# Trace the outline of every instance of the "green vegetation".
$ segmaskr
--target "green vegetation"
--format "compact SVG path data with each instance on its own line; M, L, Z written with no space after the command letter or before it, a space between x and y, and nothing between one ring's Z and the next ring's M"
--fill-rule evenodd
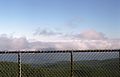
M119 59L117 57L116 59L100 60L83 61L80 61L74 62L74 66L72 67L74 67L73 71L74 77L120 77ZM22 64L22 77L70 77L70 62L64 61L60 61L62 62L58 62L51 64L53 63L49 64L40 65L38 66L39 65L34 66L29 64ZM0 77L18 77L18 65L17 63L9 62L0 62Z

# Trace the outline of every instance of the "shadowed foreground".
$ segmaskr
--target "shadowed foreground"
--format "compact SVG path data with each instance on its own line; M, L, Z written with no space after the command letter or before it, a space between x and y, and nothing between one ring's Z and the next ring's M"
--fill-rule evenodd
M78 61L74 62L74 69L73 71L74 77L99 77L97 76L102 77L120 77L119 64L119 59L117 58L113 59L103 60L94 60L82 61ZM66 61L60 61L60 62L44 64L39 65L27 64L22 64L22 77L70 77L70 62ZM0 77L17 77L18 75L18 64L13 62L0 62Z

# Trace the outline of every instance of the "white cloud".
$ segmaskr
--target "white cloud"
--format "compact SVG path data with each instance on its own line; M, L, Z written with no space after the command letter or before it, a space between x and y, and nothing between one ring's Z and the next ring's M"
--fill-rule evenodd
M13 37L9 37L6 35L1 35L0 38L0 50L63 50L78 49L116 49L120 48L120 39L108 39L108 38L106 39L105 35L99 32L97 32L93 30L88 30L90 31L86 31L79 34L77 34L71 37L75 37L73 38L75 39L71 38L71 41L69 40L60 41L52 42L53 41L49 42L45 42L39 41L29 42L28 39L27 39L24 37L17 38ZM77 41L76 39L77 37Z
M79 34L74 35L74 38L82 39L95 40L99 40L106 39L105 35L103 33L95 31L96 30L87 30L85 31L84 31Z
M0 50L18 50L25 49L29 48L29 44L28 40L24 37L16 38L9 37L6 35L7 36L3 36L3 33L0 37Z

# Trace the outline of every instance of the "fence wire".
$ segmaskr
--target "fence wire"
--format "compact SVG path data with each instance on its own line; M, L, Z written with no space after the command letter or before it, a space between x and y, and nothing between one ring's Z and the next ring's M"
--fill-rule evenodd
M0 51L0 77L120 77L120 50L75 50L69 51L70 50L66 51L5 51Z
M75 77L118 77L120 76L119 72L120 74L119 68L120 70L119 65L119 53L117 52L87 52L83 53L83 52L78 53L79 52L73 54L74 56L74 73Z
M18 68L19 69L18 65L17 61L18 63L17 57L19 57L15 54L0 54L0 77L18 77L18 70L19 72Z
M27 53L23 53L22 55L21 53L22 68L22 77L29 77L27 76L32 77L70 77L70 54L66 53L40 53L34 54L36 53L29 53L31 54Z

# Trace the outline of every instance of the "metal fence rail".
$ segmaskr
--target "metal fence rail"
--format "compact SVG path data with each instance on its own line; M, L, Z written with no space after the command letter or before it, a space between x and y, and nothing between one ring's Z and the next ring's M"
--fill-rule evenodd
M3 77L17 77L15 76L22 77L96 77L96 75L103 77L119 77L120 75L120 49L114 49L112 50L67 50L49 51L0 51L0 76ZM17 68L12 69L13 66L17 66L15 67ZM12 71L14 72L9 73L9 71ZM18 70L17 71L13 71L14 70ZM9 67L10 67L12 68L10 69ZM117 74L115 75L112 74ZM6 75L4 76L1 75ZM7 68L9 69L6 69ZM4 73L6 74L3 74Z

